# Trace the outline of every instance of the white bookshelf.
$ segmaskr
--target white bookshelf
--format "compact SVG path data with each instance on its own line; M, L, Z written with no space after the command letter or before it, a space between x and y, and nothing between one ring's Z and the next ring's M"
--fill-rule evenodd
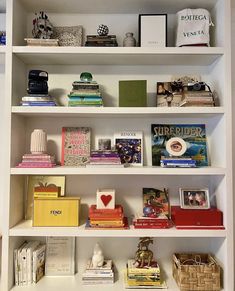
M11 168L11 175L44 175L42 174L49 175L154 175L152 176L161 175L180 176L184 175L189 176L201 175L224 176L226 172L225 168L219 167L212 167L190 168L167 168L146 166L140 167L105 167L101 166L93 167L73 167L60 166L56 167L44 169L40 168Z
M171 275L171 257L174 252L211 252L217 257L223 269L223 291L234 291L233 250L233 212L231 142L232 138L232 116L230 44L230 0L122 0L118 1L96 0L68 0L66 4L63 0L40 1L22 0L8 0L6 9L7 13L7 47L0 47L0 60L4 59L6 76L4 101L6 137L4 143L4 210L2 273L2 291L14 290L51 291L65 290L93 290L94 286L82 286L81 281L81 274L96 242L100 242L105 251L105 255L113 259L116 266L117 276L115 284L108 286L95 286L96 290L107 290L111 291L124 290L122 274L127 259L133 256L140 236L154 236L153 249L164 273L169 291L179 290ZM172 205L179 204L178 188L183 187L208 187L213 204L223 211L225 230L178 230L174 228L158 230L139 230L131 228L127 230L85 230L84 221L80 227L32 227L32 221L24 219L25 198L26 194L25 184L27 175L66 175L66 191L68 196L80 195L82 203L82 220L86 219L88 206L95 203L95 193L97 188L107 187L116 189L117 202L124 206L125 214L129 217L142 209L142 187L168 188ZM125 130L141 130L144 134L144 166L124 168L86 168L58 167L47 169L38 169L16 168L23 154L29 151L30 133L36 128L46 129L48 136L48 150L60 160L61 146L61 130L63 126L89 126L92 130L92 148L95 148L98 137L112 138L114 132ZM137 39L138 13L167 13L169 22L169 48L125 48L121 46L114 48L68 47L26 47L24 38L31 36L31 25L34 13L42 10L46 11L52 23L57 26L64 25L83 25L86 34L94 34L99 23L105 23L110 27L110 33L116 34L120 46L126 31L133 31ZM13 249L17 247L26 239L40 239L44 241L46 236L56 236L75 236L77 241L76 269L77 275L70 277L52 278L44 277L38 284L26 287L14 287L13 260ZM210 167L191 169L167 169L151 166L151 141L150 126L154 123L206 123L210 161ZM101 108L35 107L19 107L21 98L26 95L27 76L29 69L40 69L48 71L50 92L62 106L67 104L67 95L71 89L73 81L78 79L81 71L90 71L98 83L102 85L105 107ZM171 75L200 75L218 94L220 103L218 107L191 108L155 108L156 81L170 81ZM215 25L211 33L211 47L174 48L175 12L188 7L194 8L201 7L209 10ZM118 80L147 79L148 108L118 108Z
M58 227L53 230L53 235L50 227L32 227L32 220L24 220L9 230L9 235L12 236L65 236L88 237L112 237L116 238L123 237L123 238L134 237L134 238L148 236L152 237L177 238L186 237L190 238L205 237L219 237L225 238L227 234L226 230L178 230L174 228L166 229L152 230L154 229L135 229L131 225L130 229L124 230L112 230L114 231L106 230L85 230L85 223L78 227Z
M25 63L39 65L43 64L62 65L72 64L89 65L158 65L183 65L187 66L196 65L211 65L213 62L224 54L223 48L212 47L208 48L173 48L169 47L165 48L149 48L137 47L133 48L125 47L99 47L95 48L89 47L52 47L48 48L44 47L36 48L38 47L26 47L22 46L18 47L16 45L13 49L13 53Z
M164 107L147 107L149 108L134 107L130 108L126 107L107 107L95 108L67 107L42 108L40 107L26 107L12 106L12 113L23 116L27 117L39 116L43 116L74 117L87 117L91 118L96 117L96 118L111 117L138 117L150 117L148 116L157 117L178 117L183 115L185 117L197 116L199 113L201 117L203 117L223 115L225 111L223 107L197 107L199 108L191 107Z

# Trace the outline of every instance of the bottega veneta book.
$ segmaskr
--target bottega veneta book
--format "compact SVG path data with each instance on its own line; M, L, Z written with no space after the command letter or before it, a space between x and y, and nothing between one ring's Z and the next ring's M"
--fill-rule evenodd
M63 127L62 130L62 148L61 165L68 166L79 166L84 165L89 162L90 158L90 146L91 132L90 128L86 127Z
M174 156L179 157L178 152L182 158L192 158L192 160L196 161L196 166L199 167L204 166L208 166L207 147L206 129L205 124L152 124L151 127L152 151L152 166L159 166L162 157L168 157L174 159ZM182 142L173 141L170 145L172 148L167 148L168 140L173 139L179 138ZM181 149L183 145L185 148Z

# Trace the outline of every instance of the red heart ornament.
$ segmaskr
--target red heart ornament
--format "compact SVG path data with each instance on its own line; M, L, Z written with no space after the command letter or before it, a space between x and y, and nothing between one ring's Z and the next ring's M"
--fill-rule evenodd
M112 196L110 195L101 195L101 197L100 197L102 201L105 206L106 207L112 199Z

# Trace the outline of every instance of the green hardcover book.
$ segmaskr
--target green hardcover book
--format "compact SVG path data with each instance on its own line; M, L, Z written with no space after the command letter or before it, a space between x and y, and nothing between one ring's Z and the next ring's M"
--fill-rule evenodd
M122 107L146 107L147 105L147 81L145 80L129 80L125 81L119 81L119 106Z

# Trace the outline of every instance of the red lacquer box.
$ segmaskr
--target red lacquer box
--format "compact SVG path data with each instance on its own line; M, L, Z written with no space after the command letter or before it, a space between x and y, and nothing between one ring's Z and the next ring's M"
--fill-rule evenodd
M203 209L181 209L180 206L172 206L171 209L171 217L177 229L224 229L223 222L223 215L222 211L218 210L217 208Z

